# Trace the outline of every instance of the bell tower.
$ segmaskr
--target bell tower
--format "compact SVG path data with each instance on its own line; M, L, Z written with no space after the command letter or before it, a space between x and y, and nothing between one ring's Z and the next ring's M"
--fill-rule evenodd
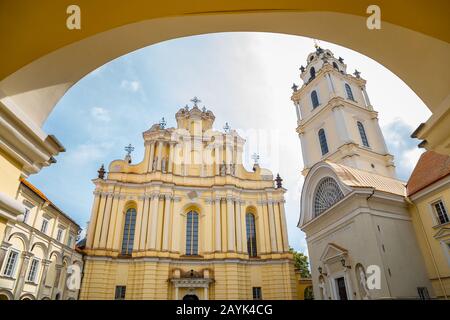
M306 67L300 66L300 77L303 81L303 85L299 88L295 83L292 87L293 91L291 99L294 103L298 120L297 130L301 143L304 166L302 173L305 177L309 170L315 163L326 160L389 177L395 178L395 168L392 155L389 153L378 122L378 113L373 109L365 88L366 82L357 70L352 75L347 73L347 67L342 58L336 58L330 50L316 46L316 50L308 55Z

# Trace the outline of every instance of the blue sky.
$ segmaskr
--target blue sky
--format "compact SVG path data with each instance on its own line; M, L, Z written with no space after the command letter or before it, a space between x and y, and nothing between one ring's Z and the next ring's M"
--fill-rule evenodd
M314 50L313 40L296 36L262 33L220 33L171 40L144 48L114 60L92 72L72 87L57 105L44 126L45 131L55 135L68 150L57 157L57 163L30 177L30 181L40 188L46 195L83 227L90 218L93 186L91 181L102 162L107 166L112 160L125 157L124 146L130 143L134 146L133 160L138 163L143 157L142 133L165 116L169 126L175 126L174 116L177 110L188 103L193 96L198 96L206 107L214 112L216 118L215 127L221 129L226 121L248 139L244 162L250 169L252 161L249 156L256 150L260 155L262 166L280 174L288 191L286 195L286 210L290 243L296 250L307 251L304 235L296 226L299 214L299 196L303 180L299 173L303 167L300 145L296 132L296 113L290 98L292 82L300 83L298 67L305 64L306 56ZM320 45L333 51L335 55L344 57L349 73L357 68L368 82L367 88L372 104L379 113L380 123L390 151L394 154L399 178L406 181L421 152L416 146L418 141L409 137L412 131L430 115L422 101L396 76L375 61L351 50L321 41Z

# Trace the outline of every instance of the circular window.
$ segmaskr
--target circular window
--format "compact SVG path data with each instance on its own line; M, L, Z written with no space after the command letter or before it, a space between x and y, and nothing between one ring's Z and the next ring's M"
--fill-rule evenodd
M318 185L315 192L314 197L314 217L316 217L341 200L344 196L336 181L330 177L326 177L321 180Z

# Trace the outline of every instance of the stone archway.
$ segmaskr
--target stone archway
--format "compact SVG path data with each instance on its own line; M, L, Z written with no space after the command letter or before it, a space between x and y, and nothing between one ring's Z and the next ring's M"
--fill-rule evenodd
M379 62L398 76L426 103L433 115L415 134L420 139L426 139L425 147L444 153L450 153L450 139L445 129L450 121L449 104L450 62L447 58L450 54L450 35L445 14L449 11L449 2L444 0L432 7L417 1L410 1L407 6L386 0L377 3L382 9L382 30L371 30L366 26L368 4L357 0L350 0L345 2L265 1L250 0L245 2L231 1L203 2L194 7L182 0L156 5L152 2L140 0L132 7L140 10L132 10L125 3L110 5L105 1L81 1L82 17L91 17L108 14L108 19L84 19L83 32L68 31L60 17L66 13L66 6L47 0L34 4L30 11L34 13L23 18L20 5L12 4L5 10L0 10L0 18L7 25L14 25L18 17L29 21L28 26L39 25L40 31L30 43L28 27L17 26L17 30L2 37L5 47L11 48L0 53L0 111L5 111L11 118L3 128L16 140L9 143L18 150L7 151L9 155L20 164L24 174L34 173L53 162L51 158L65 149L52 136L48 136L41 128L56 104L70 87L91 71L120 56L149 45L176 38L210 33L242 31L269 32L305 36L327 41L355 50ZM415 16L416 12L421 12L421 20L428 23L419 23ZM26 143L33 147L19 150ZM26 153L30 161L18 156ZM347 37L350 30L353 37Z

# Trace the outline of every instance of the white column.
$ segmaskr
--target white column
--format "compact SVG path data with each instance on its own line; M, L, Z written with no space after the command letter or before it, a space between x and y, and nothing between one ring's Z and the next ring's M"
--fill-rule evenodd
M153 163L155 148L155 143L156 142L152 141L150 143L150 153L148 167L148 172L152 172L153 170Z
M107 196L104 215L103 217L99 247L105 250L107 241L109 231L108 228L111 216L112 204L113 198L113 194L109 193Z
M165 198L164 222L163 233L163 241L162 250L166 252L169 248L168 243L169 245L169 228L172 224L171 219L171 202L172 198L170 195L166 195Z
M354 142L351 138L347 127L346 120L344 114L343 105L339 105L332 108L333 114L334 116L338 134L342 144L353 142Z
M228 235L227 234L228 242L228 251L235 251L235 220L234 205L234 201L231 197L227 197L227 215Z
M175 286L175 300L179 300L179 290L178 286Z
M208 287L206 287L208 286L204 287L204 300L208 300Z
M172 141L170 144L169 156L168 169L168 173L172 173L173 171L173 167L174 151L174 144Z
M300 121L301 119L300 105L299 102L294 102L294 104L296 112L297 117L297 121Z
M163 142L164 141L159 141L158 144L158 156L157 167L157 171L161 171L162 156Z
M153 194L155 195L152 195L151 205L150 216L151 217L150 222L150 233L148 237L147 235L147 241L149 242L147 246L151 249L156 249L157 237L157 231L158 213L159 199L159 195L157 194Z
M271 200L269 200L267 204L268 206L268 210L269 228L271 244L271 250L272 252L276 252L277 251L276 232L275 221L275 217L273 208L273 204Z
M304 167L306 168L310 167L310 161L308 151L308 141L305 136L305 133L303 132L301 133L299 133L299 137L301 144L302 155L303 159Z
M285 200L284 200L279 203L279 204L281 219L282 228L283 244L283 251L287 252L289 250L288 235L286 219L285 210L284 206Z
M334 97L335 95L335 90L334 85L332 81L331 75L329 74L330 73L326 74L326 77L329 90L330 94L330 98Z
M221 215L220 211L221 205L221 199L216 197L215 202L215 222L214 220L215 226L215 251L221 251Z
M368 106L368 109L372 110L372 106L368 95L366 89L365 85L364 87L363 85L361 88L364 98L366 105L367 108Z
M141 234L140 239L140 246L139 246L141 250L147 249L146 245L147 239L148 226L149 216L149 208L150 198L146 195L144 199L144 204L142 216Z
M220 149L218 144L217 143L214 145L215 153L215 175L220 175L220 163L221 165L220 158Z
M236 239L237 245L237 252L242 252L242 233L241 226L242 228L241 206L241 202L242 201L238 200L235 202L236 206L236 231L237 241Z

